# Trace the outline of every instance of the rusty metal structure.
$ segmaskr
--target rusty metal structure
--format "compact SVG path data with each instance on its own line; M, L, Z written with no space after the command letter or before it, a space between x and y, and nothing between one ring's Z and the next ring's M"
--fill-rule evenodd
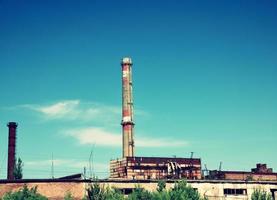
M122 71L122 119L121 123L122 127L123 153L123 157L133 157L134 155L134 125L133 116L134 118L133 109L133 97L132 90L133 92L132 83L132 62L131 58L127 57L126 57L121 60Z
M7 125L9 129L8 147L8 157L7 174L7 179L10 180L14 180L14 171L16 160L16 131L18 124L15 122L9 122Z
M208 176L205 176L205 179L218 180L233 180L252 181L277 181L277 173L272 171L274 170L271 168L267 168L267 165L265 164L258 163L257 165L256 163L256 168L252 168L251 171L228 171L214 170L210 170Z
M166 179L181 179L181 178L197 180L201 179L201 160L198 158L180 158L172 157L174 158L166 157L127 157L120 159L110 161L110 179L118 179L141 180Z

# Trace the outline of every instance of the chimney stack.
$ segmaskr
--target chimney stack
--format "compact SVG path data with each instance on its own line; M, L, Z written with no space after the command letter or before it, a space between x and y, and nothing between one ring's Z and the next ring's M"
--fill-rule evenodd
M123 157L133 157L134 155L134 134L133 127L134 129L133 114L133 105L132 84L132 62L131 58L127 57L126 57L121 60L122 71L122 123L121 121L123 136Z
M14 171L16 160L15 155L16 157L16 135L17 123L15 122L9 122L7 125L9 129L8 149L8 158L7 175L7 179L10 180L14 180Z

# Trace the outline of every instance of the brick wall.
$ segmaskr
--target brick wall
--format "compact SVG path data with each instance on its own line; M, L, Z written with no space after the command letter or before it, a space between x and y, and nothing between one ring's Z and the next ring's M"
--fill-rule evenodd
M45 182L43 183L26 183L27 186L31 188L37 186L38 192L39 193L47 197L52 200L54 200L63 199L66 193L70 192L74 198L74 199L79 200L83 198L85 194L85 185L84 183L66 182ZM20 189L24 186L24 183L1 183L0 186L0 197L1 197L6 193L10 191L16 191Z

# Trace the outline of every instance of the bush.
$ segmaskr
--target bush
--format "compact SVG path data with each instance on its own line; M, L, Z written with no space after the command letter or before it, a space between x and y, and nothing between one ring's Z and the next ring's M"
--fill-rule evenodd
M201 200L202 198L201 199L200 195L197 190L193 189L190 185L187 185L187 182L183 180L180 181L176 183L175 183L174 187L169 191L169 195L171 200Z
M86 199L91 200L124 200L124 196L121 192L114 188L105 188L103 185L102 188L98 182L94 182L96 183L91 184L89 188L87 190L87 194Z
M65 196L64 195L64 200L73 200L74 199L71 194L70 192L67 192Z
M152 196L150 192L142 188L138 185L137 185L133 192L128 196L128 200L151 200L152 198Z
M166 190L166 184L163 180L158 183L157 191L153 192L150 192L142 188L138 185L135 188L132 193L128 196L127 200L203 200L203 198L201 198L199 193L190 186L189 185L188 186L186 181L182 180L183 181L176 182L173 188L169 190ZM95 182L87 189L87 194L86 199L93 200L124 200L124 196L121 192L114 188L106 188L103 186L101 187L99 183Z
M166 182L164 181L159 181L158 183L157 190L159 192L163 192L161 191L165 190L166 186Z
M266 192L266 191L259 189L255 189L251 196L251 200L272 200L272 199L271 195Z
M15 164L14 172L13 172L15 180L16 179L22 179L23 177L23 163L21 159L22 158L18 158L18 159Z
M158 183L157 191L155 192L150 192L138 186L134 189L133 193L129 195L128 199L131 200L202 200L199 193L186 183L186 181L182 180L183 181L176 182L173 188L169 190L165 190L166 184L163 180Z
M43 195L37 193L37 187L36 187L29 189L28 188L25 184L22 189L16 192L10 192L4 195L3 200L46 200L48 199L44 196L41 196Z

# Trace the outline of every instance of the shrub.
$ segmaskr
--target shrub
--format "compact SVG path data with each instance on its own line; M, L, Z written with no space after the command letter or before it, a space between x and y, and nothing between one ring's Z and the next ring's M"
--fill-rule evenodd
M148 191L138 185L137 185L133 191L127 198L129 200L203 200L197 190L194 190L189 184L188 186L186 181L182 180L183 181L176 182L173 188L169 190L166 190L166 184L163 180L158 183L157 191L151 192ZM99 183L95 181L87 190L87 194L86 199L93 200L124 200L124 196L121 192L114 188L108 188L110 187L105 188L104 186L101 187Z
M70 192L67 192L64 197L64 200L73 200L74 199Z
M124 200L124 195L118 190L114 188L108 188L110 187L105 188L103 185L102 188L98 182L94 182L96 183L91 184L89 188L87 190L87 194L86 199L93 200Z
M137 185L133 192L128 196L128 199L131 200L151 200L152 198L152 197L151 193L143 188L142 188L138 185Z
M201 199L200 195L197 190L195 190L189 185L186 184L188 183L184 180L182 180L180 181L175 183L174 187L169 191L169 195L171 200L201 200L202 198Z
M4 195L3 200L47 200L47 198L46 197L41 195L42 194L37 193L37 187L36 187L29 189L28 188L25 184L22 189L16 192L10 192Z
M164 181L159 181L157 187L157 191L159 192L163 192L161 191L165 190L166 186L166 182Z
M266 191L259 189L255 189L251 196L251 200L272 200L272 199L271 195L266 192Z

